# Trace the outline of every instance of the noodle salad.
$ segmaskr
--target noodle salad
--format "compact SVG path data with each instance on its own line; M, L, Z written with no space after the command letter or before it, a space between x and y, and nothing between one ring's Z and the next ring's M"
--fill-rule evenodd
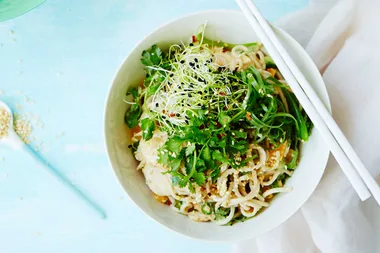
M307 141L311 133L312 126L311 122L263 46L260 42L235 45L206 38L203 31L191 37L191 43L174 44L164 51L156 45L144 51L141 58L146 74L143 85L130 88L124 101L130 105L125 115L125 121L132 133L132 143L129 147L139 162L138 169L142 171L148 186L157 200L195 221L211 221L219 225L229 225L252 218L262 209L269 206L274 194L291 191L284 183L291 176L299 161L299 147L301 142Z

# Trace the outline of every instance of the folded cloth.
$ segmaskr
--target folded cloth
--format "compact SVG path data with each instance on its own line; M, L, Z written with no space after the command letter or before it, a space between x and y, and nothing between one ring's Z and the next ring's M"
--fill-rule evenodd
M306 9L295 13L280 20L278 24L286 30L304 46L321 71L328 90L332 105L333 116L373 176L379 179L380 169L380 86L379 82L380 50L380 0L313 0ZM325 173L318 187L311 197L297 213L278 228L250 241L240 243L233 247L233 253L297 253L320 252L343 253L371 253L380 252L380 209L373 198L362 203L332 156L330 158Z

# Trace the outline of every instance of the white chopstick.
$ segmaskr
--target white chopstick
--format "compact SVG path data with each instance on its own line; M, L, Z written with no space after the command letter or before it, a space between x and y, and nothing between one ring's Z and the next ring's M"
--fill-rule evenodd
M311 119L316 127L321 133L336 159L341 166L344 172L361 199L364 200L371 196L367 189L367 186L378 203L380 204L380 189L374 179L366 169L363 164L334 120L301 72L281 44L267 22L253 3L249 0L237 0L237 2L257 34L264 44L269 53L276 63L278 67L296 96Z
M284 60L294 76L298 81L299 85L295 84L301 87L317 110L327 126L345 153L347 157L356 169L362 179L378 203L380 205L380 189L376 182L364 165L339 127L318 96L308 82L303 74L286 51L271 28L268 23L251 0L245 0L253 15L254 15L266 34L279 52L280 56Z

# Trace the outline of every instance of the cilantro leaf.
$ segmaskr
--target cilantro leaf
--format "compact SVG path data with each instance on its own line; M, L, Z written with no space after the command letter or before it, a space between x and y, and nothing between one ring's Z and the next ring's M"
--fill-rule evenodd
M144 50L142 54L141 61L144 65L148 66L152 66L157 65L161 62L162 58L162 52L160 48L156 45L153 45L150 49L146 50Z
M211 176L213 184L214 183L215 183L219 177L220 175L220 169L219 167L217 168L212 172L210 176Z
M199 158L198 158L196 162L196 168L198 172L203 172L207 170L207 167L203 159Z
M132 88L128 91L126 95L129 96L127 95L132 95L134 99L138 99L139 97L139 89L135 87Z
M180 166L182 161L182 157L174 159L168 163L168 166L173 170L178 170Z
M138 125L138 121L142 113L142 110L140 105L136 103L137 104L132 104L130 108L127 111L125 115L125 123L129 126L127 127L132 128Z
M150 96L154 95L157 91L161 85L162 84L158 82L156 83L155 83L151 85L148 86L147 90L147 94Z
M225 148L226 146L227 139L227 135L223 134L224 135L214 136L212 137L209 143L210 147L219 148L217 147L221 148Z
M194 143L191 144L191 145L186 148L186 156L188 156L192 154L195 150L196 147Z
M208 145L206 145L203 149L201 154L201 158L205 160L206 161L210 161L211 159L210 149Z
M186 169L186 173L187 175L191 175L191 174L193 170L194 161L194 157L192 154L190 157L189 155L186 159L185 167Z
M158 151L159 157L158 162L163 165L167 165L169 162L169 153L165 151L164 147L162 147L158 149Z
M179 154L174 156L169 154L169 152L167 151L165 151L164 147L161 147L159 150L159 157L158 162L163 165L168 167L169 168L173 171L177 171L181 164L184 156L185 150L182 150Z
M145 118L141 120L142 136L144 140L150 140L153 136L153 132L155 128L155 122L149 118Z
M228 161L226 157L221 153L222 152L218 150L214 150L212 153L212 158L217 161L219 161L223 163L227 162Z
M204 185L206 181L205 176L204 174L199 172L195 172L192 176L192 177L194 180L194 182L200 186L203 186Z
M230 132L233 137L235 138L239 138L246 139L247 137L247 133L248 132L244 131L231 130Z
M231 121L231 119L226 113L222 112L220 114L219 112L218 120L221 125L222 123L222 126L226 127Z
M190 182L188 187L191 193L195 193L194 186L193 188L192 182L191 184Z
M180 152L183 141L183 139L177 136L171 137L173 138L168 139L164 146L170 151L171 151L178 154Z
M177 185L182 188L186 186L188 182L187 178L182 174L176 171L171 171L169 172L172 176L172 181L173 185Z

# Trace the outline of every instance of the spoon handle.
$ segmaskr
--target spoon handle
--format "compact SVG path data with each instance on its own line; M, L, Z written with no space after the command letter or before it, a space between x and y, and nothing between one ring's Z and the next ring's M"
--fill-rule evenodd
M47 162L28 145L24 144L23 146L23 150L27 153L28 153L37 161L42 165L59 181L65 186L73 192L78 197L81 199L104 220L106 218L106 214L100 206L99 206L92 200L87 196L78 188L65 176L58 170L52 166Z

